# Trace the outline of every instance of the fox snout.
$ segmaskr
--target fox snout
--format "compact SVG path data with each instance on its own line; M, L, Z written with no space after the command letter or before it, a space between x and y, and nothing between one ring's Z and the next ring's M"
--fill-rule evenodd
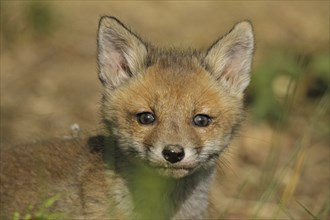
M175 145L171 144L165 146L162 152L162 154L165 159L166 160L171 163L176 163L180 161L184 158L185 154L184 148L180 145L176 144Z

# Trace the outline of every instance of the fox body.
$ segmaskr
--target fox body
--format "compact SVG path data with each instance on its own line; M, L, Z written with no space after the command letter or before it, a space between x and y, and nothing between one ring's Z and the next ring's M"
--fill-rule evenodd
M182 219L200 219L206 217L209 189L219 156L228 146L234 132L242 120L244 91L249 83L254 44L252 26L248 21L240 22L227 34L218 40L206 51L166 49L160 49L144 42L115 18L105 16L100 19L98 37L98 52L99 78L103 86L101 108L105 131L102 136L68 140L56 140L12 147L1 147L1 158L0 190L1 196L1 218L7 217L15 212L24 213L29 205L31 210L37 210L47 198L59 194L58 198L50 208L54 212L63 212L75 219L137 219L141 218Z

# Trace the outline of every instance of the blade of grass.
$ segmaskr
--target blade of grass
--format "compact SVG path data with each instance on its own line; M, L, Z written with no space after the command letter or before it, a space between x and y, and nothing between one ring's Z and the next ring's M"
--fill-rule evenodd
M261 177L262 181L267 188L263 192L260 198L261 204L256 208L254 213L253 218L257 217L259 212L262 208L264 204L268 201L279 186L281 177L285 175L287 169L282 169L282 170L278 179L276 179L274 175L277 169L277 165L279 161L280 149L276 146L281 146L281 136L280 131L284 122L287 120L292 108L293 104L293 100L297 91L297 80L291 79L287 90L293 90L292 96L287 92L284 102L284 106L286 106L285 111L281 115L278 121L277 125L277 129L276 138L272 142L271 150L268 155L266 167L265 167L263 176ZM287 165L288 166L284 166L285 168L290 166L290 159ZM295 158L295 152L292 156L292 159Z
M289 182L285 188L283 193L282 196L281 202L279 208L281 207L280 206L286 206L293 196L293 195L298 184L304 163L306 156L308 147L311 143L311 141L312 137L311 137L313 129L315 129L316 123L318 121L322 118L322 114L323 116L329 107L328 98L327 92L320 100L313 113L312 116L309 121L310 121L309 126L306 126L302 135L302 139L299 148L298 156L294 167L294 172ZM280 208L278 210L276 216L278 216Z
M227 216L230 211L230 207L233 207L233 202L235 201L230 201L232 202L229 202L219 218L220 219L224 219L228 218ZM243 191L243 189L247 186L248 182L248 181L246 178L244 182L243 180L243 183L238 186L237 191L234 196L235 198L239 198L239 197Z
M275 176L273 172L271 173L273 176L266 190L262 194L259 201L258 206L256 207L252 218L254 219L258 217L258 214L262 208L275 192L279 186L280 181L284 176L293 164L293 163L298 161L299 155L302 155L300 160L296 167L300 170L302 166L306 153L300 154L298 153L302 151L303 146L307 146L310 138L306 139L306 135L311 133L314 128L316 122L320 119L322 115L326 113L329 108L329 101L328 103L329 98L328 91L320 100L311 117L309 121L308 126L305 127L304 131L297 141L296 147L294 147L295 150L281 170L278 176ZM297 177L295 177L291 184L287 190L287 192L283 195L286 195L287 199L291 198L294 192L294 190L297 184ZM279 214L277 210L276 216ZM285 206L285 203L280 205ZM270 155L269 158L273 158ZM269 152L272 153L272 151Z
M318 218L310 211L301 203L297 200L296 201L308 214L312 217L313 217L314 220L318 220Z
M279 204L279 207L283 212L284 213L292 220L296 219L291 215L291 214L287 208L287 207L281 204Z
M273 174L271 181L268 186L263 192L259 200L258 206L255 209L252 219L254 219L258 218L258 214L266 203L267 203L278 189L280 186L280 181L286 174L290 169L290 168L295 160L296 160L299 150L300 149L295 147L296 150L289 157L286 163L282 167L277 175L273 171L272 176Z
M291 199L295 191L297 186L300 179L301 174L303 170L304 163L306 158L307 150L307 146L309 146L311 141L311 137L310 133L306 133L302 138L301 142L301 146L299 146L299 149L297 157L295 161L293 174L290 179L283 192L281 201L282 205L286 205Z
M329 216L329 211L330 205L329 207L330 200L329 195L328 197L321 208L317 215L317 218L320 219L321 219L324 213L327 213Z

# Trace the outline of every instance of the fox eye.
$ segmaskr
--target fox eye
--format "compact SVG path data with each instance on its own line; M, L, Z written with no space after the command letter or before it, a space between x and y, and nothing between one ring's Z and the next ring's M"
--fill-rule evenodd
M193 120L193 124L199 127L207 127L211 122L211 117L207 115L201 114L199 114L195 116Z
M147 112L141 112L143 113L138 113L137 115L137 119L140 124L142 124L146 125L151 124L155 121L155 117L153 113Z

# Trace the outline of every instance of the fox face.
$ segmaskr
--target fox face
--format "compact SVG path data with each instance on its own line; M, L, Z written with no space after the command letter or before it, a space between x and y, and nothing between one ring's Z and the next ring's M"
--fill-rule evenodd
M226 35L212 45L206 52L202 52L190 50L160 49L144 42L116 19L111 17L103 17L100 21L98 39L99 77L103 85L102 115L106 124L111 124L111 131L118 141L118 148L125 155L125 159L142 164L164 176L176 178L181 178L201 169L210 169L215 166L220 154L228 146L234 131L241 121L243 113L243 94L248 84L253 51L253 34L251 24L247 22L242 22L238 24Z

